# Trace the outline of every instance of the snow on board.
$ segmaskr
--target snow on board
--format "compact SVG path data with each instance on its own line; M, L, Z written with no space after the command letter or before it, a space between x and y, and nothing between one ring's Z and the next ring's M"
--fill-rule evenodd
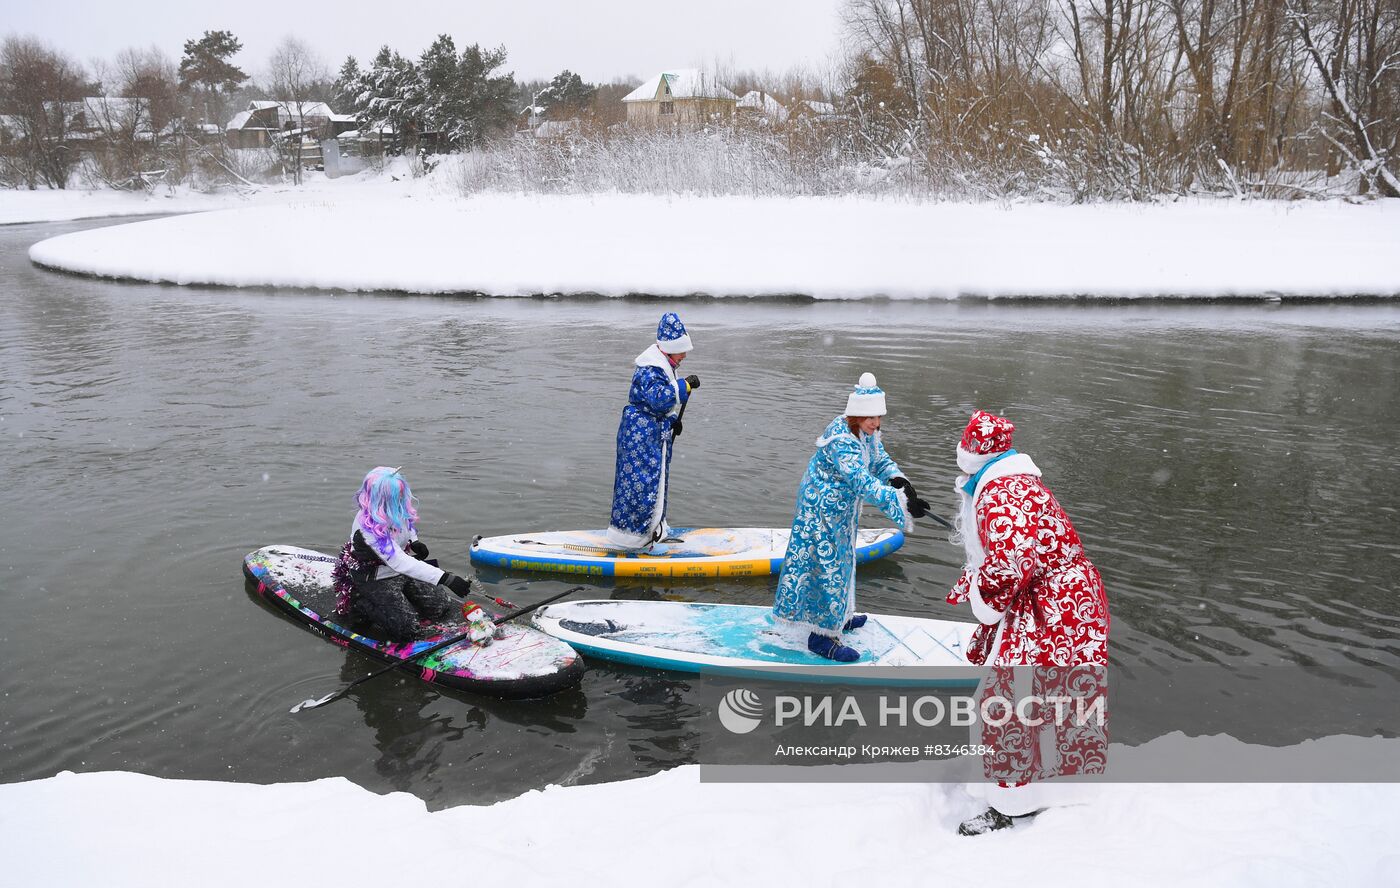
M484 647L463 642L403 666L426 681L468 691L504 697L537 697L576 685L584 674L584 661L569 646L537 630L514 623L502 624L496 639ZM262 598L307 628L341 647L353 647L387 661L412 659L413 655L465 630L465 625L443 624L441 632L411 643L392 643L361 635L333 615L335 595L330 574L336 558L316 551L289 546L269 546L251 553L244 558L244 570Z
M779 574L786 552L790 531L786 528L674 528L671 537L643 552L618 551L611 547L604 530L543 532L478 538L471 545L470 556L473 563L509 569L566 573L605 577L642 577L661 578L762 576ZM905 541L904 533L896 528L858 530L856 558L859 565L898 551Z
M587 657L671 671L795 681L939 687L974 687L981 671L972 669L964 657L975 624L872 613L863 627L844 633L845 642L861 652L861 660L847 664L824 659L805 649L805 634L776 624L769 607L663 601L580 600L553 604L536 611L532 619L537 627L566 642Z

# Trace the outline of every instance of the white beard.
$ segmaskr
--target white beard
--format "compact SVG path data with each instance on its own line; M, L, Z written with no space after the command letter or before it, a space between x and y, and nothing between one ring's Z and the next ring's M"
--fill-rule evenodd
M957 478L956 490L959 500L959 509L954 520L955 531L950 538L952 542L962 544L965 555L964 568L974 570L981 566L985 558L985 553L980 543L973 500L962 488L967 482L970 476L962 475Z
M977 526L973 497L963 490L970 479L998 454L974 454L965 450L959 445L956 451L958 465L963 473L955 479L955 491L959 500L959 509L954 521L955 530L950 539L954 544L961 542L965 553L965 568L974 570L981 566L985 558L985 552L981 546Z

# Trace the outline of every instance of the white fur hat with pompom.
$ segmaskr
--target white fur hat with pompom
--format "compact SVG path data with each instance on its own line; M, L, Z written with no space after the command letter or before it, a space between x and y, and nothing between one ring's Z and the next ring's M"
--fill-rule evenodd
M848 397L845 413L846 417L860 417L883 416L887 413L885 394L877 385L876 378L872 373L867 372L862 374L852 393Z

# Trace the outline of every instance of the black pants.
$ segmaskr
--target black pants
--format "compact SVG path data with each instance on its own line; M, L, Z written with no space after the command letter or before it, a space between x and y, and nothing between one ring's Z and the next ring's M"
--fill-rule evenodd
M374 625L375 637L382 636L384 640L400 642L416 640L422 634L419 619L439 620L453 611L456 597L444 586L431 586L403 575L389 577L355 585L355 593L352 597L352 615Z

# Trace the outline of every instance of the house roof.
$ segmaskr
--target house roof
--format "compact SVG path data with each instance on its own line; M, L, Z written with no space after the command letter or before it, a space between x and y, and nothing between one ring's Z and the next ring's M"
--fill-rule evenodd
M831 103L812 100L801 100L796 105L805 106L809 110L819 115L824 116L834 115L836 112L835 106Z
M244 111L237 114L229 120L226 126L226 130L231 130L242 129L247 123L252 115L252 111Z
M120 125L139 120L148 102L144 99L117 97L94 96L75 101L52 103L46 102L45 107L51 107L56 104L61 107L65 118L72 118L82 113L88 128L103 128L110 125Z
M677 69L672 72L660 72L623 98L622 102L638 102L662 100L660 93L663 78L668 85L670 97L675 99L698 98L724 99L737 101L737 96L717 81L713 74L697 69Z
M282 102L270 100L252 100L249 104L248 111L255 111L277 108L279 116L285 114L289 115L297 113L304 117L319 117L332 118L334 113L327 103L318 101L288 102ZM301 110L297 111L298 104Z
M758 111L780 120L785 119L788 110L770 94L757 90L751 90L738 100L737 107L741 109Z

